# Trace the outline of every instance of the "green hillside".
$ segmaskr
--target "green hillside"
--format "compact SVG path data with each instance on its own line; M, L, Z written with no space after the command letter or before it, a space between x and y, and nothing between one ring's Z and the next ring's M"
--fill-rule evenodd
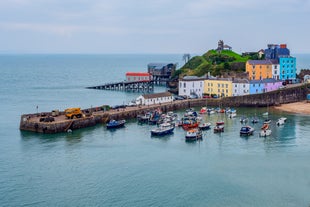
M229 50L224 50L219 53L215 50L210 50L201 56L195 56L190 59L187 63L173 74L174 77L182 77L186 75L202 76L210 72L211 75L215 76L220 75L224 72L228 72L232 71L237 72L245 72L245 62L251 58L250 56L244 57L234 52Z

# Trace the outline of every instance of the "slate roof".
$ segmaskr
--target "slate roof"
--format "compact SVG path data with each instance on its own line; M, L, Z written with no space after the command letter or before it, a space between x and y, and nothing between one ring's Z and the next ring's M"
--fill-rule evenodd
M248 63L252 65L267 65L278 64L278 60L274 59L270 59L266 60L248 60Z
M233 83L245 83L249 84L250 83L248 79L235 79L234 78Z
M180 80L183 81L199 81L207 79L204 77L190 76L185 76Z
M173 95L169 92L161 92L163 93L148 94L141 95L146 99L156 98L167 97L171 96Z

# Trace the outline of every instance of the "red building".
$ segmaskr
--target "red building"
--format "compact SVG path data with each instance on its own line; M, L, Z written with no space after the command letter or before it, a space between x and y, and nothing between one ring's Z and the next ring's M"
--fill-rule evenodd
M140 72L127 72L126 75L126 81L132 82L136 82L140 81L142 82L151 81L151 78L150 73Z

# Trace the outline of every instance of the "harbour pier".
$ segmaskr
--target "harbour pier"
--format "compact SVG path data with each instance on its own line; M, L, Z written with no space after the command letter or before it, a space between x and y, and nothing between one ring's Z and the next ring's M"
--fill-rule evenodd
M106 107L96 107L82 110L84 115L80 118L68 119L63 112L59 112L56 117L52 112L37 113L33 114L25 114L21 116L20 125L20 130L44 133L55 133L66 132L78 129L106 123L112 119L131 119L135 118L139 115L143 115L148 112L156 109L160 109L165 113L168 111L174 111L193 107L210 106L228 106L239 107L243 106L252 107L258 107L275 106L287 103L297 102L306 100L307 94L310 94L310 84L302 84L298 86L260 94L242 96L219 98L221 99L191 99L172 101L168 103L149 105L145 105L108 110ZM42 117L53 117L50 119L45 119L42 122Z

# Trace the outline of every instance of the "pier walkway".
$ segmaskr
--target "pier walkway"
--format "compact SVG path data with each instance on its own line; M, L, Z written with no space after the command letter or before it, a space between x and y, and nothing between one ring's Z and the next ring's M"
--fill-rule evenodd
M87 87L85 88L89 89L93 89L108 90L115 90L134 91L153 91L154 89L154 82L152 81L135 81L137 82L121 81L123 82L107 83L102 85Z

